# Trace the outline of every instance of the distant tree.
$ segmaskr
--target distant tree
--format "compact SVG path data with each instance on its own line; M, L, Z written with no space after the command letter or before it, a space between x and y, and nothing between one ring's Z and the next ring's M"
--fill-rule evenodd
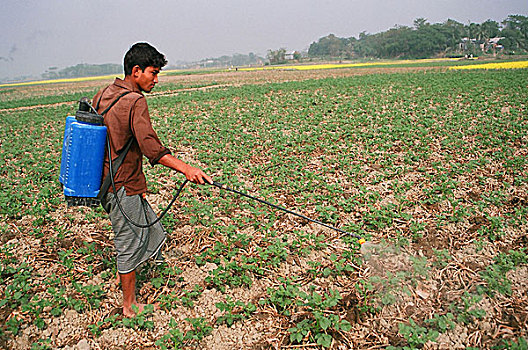
M521 15L510 15L502 22L503 28L501 32L501 36L505 38L499 42L504 46L506 50L511 51L528 51L528 17Z
M415 29L419 30L420 28L424 27L424 26L429 24L425 18L418 18L414 20L414 25Z
M425 58L433 56L439 52L443 52L445 49L445 45L446 39L441 30L441 25L436 24L432 25L428 23L424 23L414 31L413 31L411 36L412 40L409 45L409 52L408 56L412 58Z
M449 32L445 30L443 24L436 24L432 25L428 23L423 19L419 19L415 21L415 29L404 26L397 26L384 32L373 35L360 34L360 38L355 46L357 54L364 57L389 58L424 58L447 52L449 48Z
M503 23L503 28L501 32L499 22L488 20L481 24L477 23L470 23L466 25L450 19L443 23L430 24L425 18L415 18L413 27L401 26L396 26L386 31L374 34L369 34L365 32L361 32L358 39L353 38L338 38L333 33L311 44L308 53L312 57L340 57L405 58L425 58L430 57L481 53L481 48L488 50L490 39L499 36L505 38L500 42L511 51L528 51L528 17L520 15L510 15Z
M480 24L476 23L470 23L467 27L467 37L470 39L475 39L478 41L480 41L481 40L482 32Z
M500 33L500 27L498 22L489 19L481 24L480 25L480 32L481 36L479 42L482 46L483 51L488 51L491 47L490 43L490 39L497 37ZM495 52L493 47L494 54Z
M95 76L111 74L119 74L123 72L123 68L122 65L116 64L101 64L97 65L93 64L77 64L77 65L68 67L63 69L59 70L55 67L51 67L41 76L45 79L68 78Z
M357 42L355 43L354 48L356 54L360 57L376 57L376 51L372 44L371 43L373 40L373 35L367 33L367 32L364 31L359 34L359 38Z
M461 53L462 51L460 45L462 38L464 37L465 29L464 25L461 23L451 19L449 19L443 23L443 29L442 29L446 39L446 43L447 51L450 51L454 53Z
M286 50L285 48L281 48L277 50L273 50L269 49L267 55L267 60L268 58L270 64L273 65L286 63L285 54L286 54Z
M496 37L500 34L500 26L498 22L488 19L488 20L484 22L481 24L482 32L484 39L489 41L489 39Z
M318 42L313 42L310 46L308 51L308 55L312 57L322 57L345 58L352 58L354 55L354 46L355 38L341 38L337 37L333 34L329 34L328 36L320 38Z
M262 62L263 58L259 57L253 53L249 53L248 55L235 53L231 56L226 55L215 58L209 58L201 61L201 64L208 67L224 67L241 66L258 64Z

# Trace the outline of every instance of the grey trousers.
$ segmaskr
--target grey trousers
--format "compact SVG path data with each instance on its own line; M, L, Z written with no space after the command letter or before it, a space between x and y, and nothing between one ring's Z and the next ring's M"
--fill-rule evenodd
M148 228L139 228L128 221L122 213L116 201L115 194L108 192L102 203L103 207L109 215L113 230L115 234L114 243L117 255L116 256L118 273L123 274L131 272L147 260L159 254L166 239L166 233L160 222ZM157 217L147 200L141 195L137 195L127 196L123 186L117 192L117 196L124 212L133 222L143 225L155 221Z

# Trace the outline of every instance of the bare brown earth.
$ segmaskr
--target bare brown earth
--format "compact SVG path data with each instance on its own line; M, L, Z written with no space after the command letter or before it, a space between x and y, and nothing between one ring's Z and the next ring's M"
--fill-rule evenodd
M477 217L439 229L434 226L434 216L449 208L448 201L428 206L413 206L409 213L429 223L423 236L407 245L392 241L388 242L383 237L395 237L409 226L397 223L381 232L373 232L372 244L363 246L360 265L349 275L334 277L313 277L305 272L310 269L309 261L327 263L329 254L340 255L349 248L339 238L339 234L288 216L282 216L273 226L278 232L301 228L303 232L324 235L326 246L303 256L288 256L275 273L279 276L304 276L303 286L315 285L322 290L329 287L340 292L342 299L335 311L351 322L352 330L340 332L330 349L376 349L407 344L399 332L399 323L408 323L409 318L428 319L451 312L449 306L460 309L466 307L466 312L486 310L481 318L468 316L468 322L453 320L455 326L439 335L435 342L427 342L423 349L443 349L490 348L501 340L527 336L528 320L528 268L526 264L508 272L507 278L512 282L512 296L496 295L492 298L485 295L479 300L467 301L467 295L483 283L479 273L492 263L497 253L526 246L528 227L508 228L499 242L477 247L475 239L477 229L490 224L485 219ZM120 321L121 293L113 278L109 278L94 265L95 273L91 280L82 280L90 262L77 264L71 271L58 262L58 253L45 246L46 236L55 236L56 228L73 233L61 238L60 244L65 249L82 247L82 242L94 243L100 249L113 247L110 223L106 216L92 221L93 211L87 208L69 208L63 205L50 215L56 221L50 226L43 225L41 238L27 234L36 219L28 216L9 221L9 228L2 238L2 243L16 247L14 254L33 266L39 276L66 275L84 285L99 285L107 293L100 307L78 312L70 308L53 318L46 308L43 313L47 327L40 329L31 322L33 316L22 311L0 316L6 321L15 316L25 321L19 333L0 345L8 349L30 349L35 339L49 339L49 347L55 349L157 349L155 342L171 330L170 322L173 318L183 332L193 329L188 318L202 318L212 325L211 332L201 340L188 343L183 347L193 349L300 349L319 348L315 343L296 345L288 342L290 321L272 306L257 303L266 296L267 288L276 287L276 277L254 278L251 287L227 288L225 294L208 285L205 278L218 266L209 262L202 266L196 264L193 258L215 245L217 238L210 235L211 228L189 224L186 215L176 207L175 216L179 223L171 233L166 252L167 265L182 270L175 286L163 285L157 288L150 281L157 276L156 269L149 265L142 267L145 278L139 284L138 299L143 302L155 302L160 295L175 294L182 297L182 291L199 286L202 291L193 301L193 306L181 305L170 309L162 308L146 318L154 323L152 330L113 325L107 320L113 315ZM276 71L225 73L162 77L164 82L178 83L185 87L158 94L175 94L192 89L211 89L244 85L369 74L430 70L436 68L370 68L308 71ZM237 321L231 326L214 322L223 314L214 304L226 301L227 297L247 303L252 302L258 305L256 312L246 319ZM106 83L101 81L25 88L27 95L102 86ZM526 185L509 194L511 206L525 205L528 200ZM467 179L467 188L456 189L458 199L469 201L481 194L471 191L476 178ZM166 204L172 193L163 189L147 196L154 207ZM409 201L416 200L420 191L412 187L404 194ZM384 183L368 185L369 178L363 182L379 193L383 193ZM182 159L193 159L193 149L182 149ZM94 335L87 326L100 323L100 334ZM360 211L342 219L352 223ZM289 319L306 317L301 309ZM46 287L32 292L47 297ZM247 226L244 232L253 237L255 230ZM363 295L357 288L358 281L364 281ZM373 177L378 169L374 164L369 171ZM416 172L404 175L410 178L422 176ZM490 179L485 186L492 187L499 185ZM188 196L200 194L197 190L190 188ZM443 260L438 251L445 251L448 257ZM202 88L191 87L198 83L208 85ZM170 185L173 180L166 178L163 185ZM497 211L504 209L491 206L488 210ZM502 181L512 181L507 173ZM389 193L384 201L394 200ZM369 308L361 307L369 299ZM255 241L264 238L255 235ZM227 222L230 218L218 218Z

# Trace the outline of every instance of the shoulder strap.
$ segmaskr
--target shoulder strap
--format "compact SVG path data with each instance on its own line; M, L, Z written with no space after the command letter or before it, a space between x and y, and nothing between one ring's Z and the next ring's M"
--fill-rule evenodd
M108 173L103 182L100 188L97 198L101 201L108 191L111 184L111 179L117 172L130 148L133 141L133 136L128 141L125 147L115 160L112 161L112 166L113 174Z
M111 183L111 179L117 172L129 150L133 141L134 137L132 136L127 142L127 143L116 159L112 161L112 166L113 174L107 174L100 188L97 198L100 201L107 193ZM106 114L122 97L132 92L130 91L126 91L119 96L100 114L102 115ZM100 98L97 104L96 109L98 109L101 98ZM107 143L109 142L109 138L107 133ZM111 157L110 153L108 157Z
M95 111L97 111L99 108L102 97L103 96L105 91L109 88L110 85L106 87L101 93L101 95L100 95L95 107Z
M126 95L132 92L133 91L126 91L120 95L99 115L105 115L120 99ZM98 109L100 100L99 101L96 108Z

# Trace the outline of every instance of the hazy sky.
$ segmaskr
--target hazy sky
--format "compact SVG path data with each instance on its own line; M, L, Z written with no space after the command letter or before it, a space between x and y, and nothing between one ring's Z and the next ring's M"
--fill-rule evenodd
M121 63L125 52L135 42L148 41L165 54L170 64L179 61L189 61L238 53L245 54L251 52L265 56L268 49L307 50L311 43L331 33L341 37L356 37L363 31L373 34L398 25L412 26L414 19L422 17L433 23L443 22L450 18L465 24L472 22L481 23L488 19L500 22L511 14L528 15L528 0L277 0L173 0L142 1L132 0L0 0L2 7L0 14L0 80L25 75L38 76L51 66L62 68L80 63Z

